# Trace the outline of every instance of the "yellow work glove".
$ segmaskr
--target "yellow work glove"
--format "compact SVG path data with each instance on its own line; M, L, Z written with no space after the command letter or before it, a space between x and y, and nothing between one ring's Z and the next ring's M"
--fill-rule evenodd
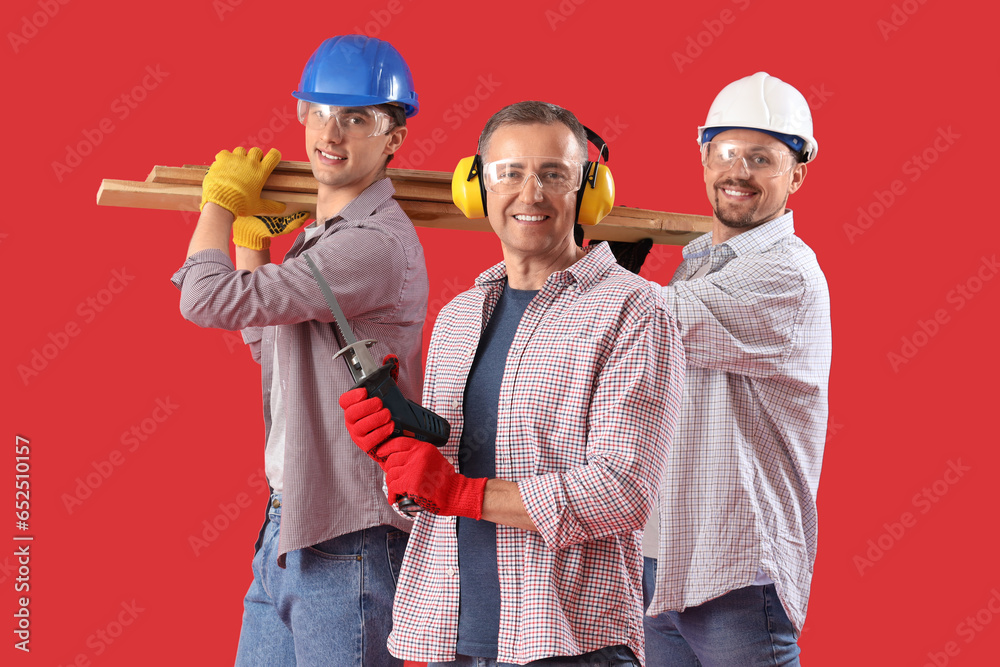
M212 202L228 210L237 217L257 214L270 215L279 214L284 211L285 205L279 202L261 199L261 192L268 177L281 159L279 150L271 149L265 157L261 148L254 147L248 152L242 147L237 147L231 152L224 150L219 152L204 179L202 185L202 199L200 210L208 202Z
M309 211L300 211L284 216L242 216L237 218L233 225L233 240L235 245L255 250L269 249L271 238L300 228L309 216Z

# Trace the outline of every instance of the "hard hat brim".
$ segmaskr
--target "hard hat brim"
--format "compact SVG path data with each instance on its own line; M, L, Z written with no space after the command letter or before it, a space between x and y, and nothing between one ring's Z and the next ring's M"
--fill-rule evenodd
M414 94L413 100L392 100L378 97L361 95L351 95L324 93L313 93L297 91L292 94L295 98L309 102L334 106L349 107L372 106L383 104L397 104L403 107L407 118L415 116L419 109L419 104Z

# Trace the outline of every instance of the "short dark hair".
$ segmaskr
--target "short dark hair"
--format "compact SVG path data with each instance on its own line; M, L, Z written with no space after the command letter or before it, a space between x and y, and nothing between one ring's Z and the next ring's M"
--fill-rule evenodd
M479 154L484 157L490 141L496 130L505 125L521 125L538 124L551 125L560 122L569 128L577 140L581 152L580 161L585 162L587 158L587 152L588 140L586 130L572 112L553 104L537 101L523 101L506 106L494 114L487 122L480 136L478 147Z
M386 103L384 104L375 105L375 108L386 113L390 118L392 122L390 132L397 127L406 127L406 119L405 110L401 105ZM393 159L394 154L391 154L386 157L385 166Z

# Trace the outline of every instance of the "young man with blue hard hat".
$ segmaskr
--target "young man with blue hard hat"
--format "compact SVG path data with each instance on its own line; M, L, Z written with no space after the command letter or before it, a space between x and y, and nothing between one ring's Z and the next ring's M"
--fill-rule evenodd
M272 491L253 562L253 580L246 598L236 665L403 664L386 652L395 584L411 523L386 505L380 467L351 444L336 397L354 385L345 363L332 357L343 346L332 327L333 316L302 254L307 253L335 294L357 337L376 340L374 354L397 354L402 363L398 383L405 396L420 397L422 377L421 348L428 290L424 254L412 224L392 197L394 190L384 168L407 135L406 118L417 114L418 102L409 68L392 44L357 34L326 39L307 62L297 92L299 118L305 127L306 150L318 185L316 221L303 229L280 265L270 262L270 237L300 228L306 214L267 218L284 210L281 203L261 199L262 187L281 155L256 148L220 152L204 179L202 212L190 243L187 260L172 279L181 292L181 314L201 326L241 331L254 359L261 364L265 429L265 470ZM230 234L236 246L234 267L228 252Z
M795 235L788 197L799 189L817 152L809 106L799 90L761 71L727 85L716 98L698 135L707 193L714 212L712 232L692 241L683 250L683 261L662 293L679 326L687 358L683 405L658 502L659 523L652 519L645 536L646 643L650 666L799 665L797 639L804 622L817 546L816 498L826 434L831 338L828 286L812 250Z

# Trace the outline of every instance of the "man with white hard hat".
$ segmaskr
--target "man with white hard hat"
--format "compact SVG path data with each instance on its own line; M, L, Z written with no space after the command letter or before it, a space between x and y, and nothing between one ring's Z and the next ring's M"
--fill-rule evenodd
M682 411L658 499L659 526L652 519L645 540L646 635L648 664L678 666L799 665L797 638L804 623L817 544L816 499L828 417L827 389L831 356L831 335L828 285L811 249L796 236L786 199L800 188L818 148L807 101L794 87L761 71L728 85L718 94L698 135L707 193L713 208L713 229L684 247L682 263L662 293L681 330L687 361Z
M392 197L394 188L384 168L407 135L406 119L418 113L418 102L410 70L399 52L388 42L356 34L324 40L307 63L296 91L306 150L317 185L316 221L303 229L280 264L270 262L270 238L302 226L306 214L267 218L284 210L282 203L260 199L262 188L281 156L274 148L265 156L260 148L221 151L204 179L202 210L185 262L172 279L181 292L181 314L201 326L241 331L254 359L261 365L265 432L264 466L270 490L266 519L256 545L236 660L236 665L403 665L386 651L396 582L411 523L387 506L380 468L352 444L335 398L355 383L343 361L333 357L344 345L330 324L335 319L307 262L308 256L331 289L359 339L374 339L376 354L395 353L402 362L397 382L405 395L419 399L422 384L421 347L428 292L424 255L412 223ZM235 267L229 256L230 234L235 245ZM249 409L235 419L260 419ZM199 376L212 380L212 370L198 368ZM219 377L217 391L226 390Z

